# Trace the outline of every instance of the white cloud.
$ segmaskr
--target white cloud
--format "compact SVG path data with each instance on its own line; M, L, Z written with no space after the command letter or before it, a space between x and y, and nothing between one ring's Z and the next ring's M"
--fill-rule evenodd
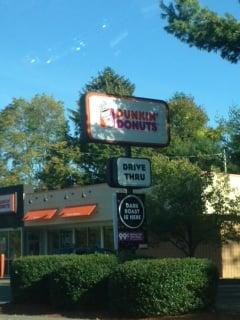
M79 44L81 47L85 47L86 45L84 41L80 41Z
M122 41L126 38L127 38L129 33L127 32L129 31L125 31L121 33L118 36L110 42L110 47L113 48L115 47Z

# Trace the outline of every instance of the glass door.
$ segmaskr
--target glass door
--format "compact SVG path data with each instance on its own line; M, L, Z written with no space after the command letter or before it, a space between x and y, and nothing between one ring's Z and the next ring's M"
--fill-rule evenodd
M5 262L4 275L7 276L10 274L11 268L11 264L14 259L21 256L21 230L3 230L5 231L0 231L0 254L4 254L5 258Z

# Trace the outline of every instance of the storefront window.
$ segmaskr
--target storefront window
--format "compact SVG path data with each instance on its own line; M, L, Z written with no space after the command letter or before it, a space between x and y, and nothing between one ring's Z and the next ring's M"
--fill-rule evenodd
M48 254L64 253L68 253L67 249L69 249L73 244L73 239L72 230L53 230L48 232Z
M27 249L27 253L30 255L39 255L40 253L40 233L38 232L28 232L27 238L27 242L28 246Z
M8 251L8 232L0 232L0 253L3 254L7 255Z
M93 247L98 246L96 247L101 247L101 237L100 228L98 227L90 227L92 228L88 228L88 245L89 247Z
M103 232L104 230L104 248L108 249L112 249L114 248L113 239L113 228L111 227L104 227Z
M81 229L76 229L75 232L75 244L77 248L86 248L88 245L88 229L86 228L79 228Z
M9 275L11 271L11 266L12 260L13 260L17 257L21 256L21 231L19 230L10 230L6 231L0 231L0 253L5 255L5 275Z
M71 247L73 245L72 241L73 239L72 234L72 230L64 230L60 231L60 249L63 249Z
M21 256L21 232L19 231L10 231L9 234L9 257L10 259L14 259Z
M49 231L48 234L48 254L54 254L59 252L60 246L59 235L59 231Z
M91 227L87 228L80 228L75 230L75 244L77 248L96 247L100 247L101 245L101 236L100 227Z

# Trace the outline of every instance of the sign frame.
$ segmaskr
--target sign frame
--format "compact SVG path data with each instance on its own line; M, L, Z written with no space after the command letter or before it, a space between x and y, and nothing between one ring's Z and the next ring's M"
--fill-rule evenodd
M108 95L104 93L94 92L89 92L82 96L80 101L81 113L81 126L82 130L80 139L86 142L110 144L127 145L150 147L164 147L169 145L170 141L170 130L169 109L168 105L165 101L161 100L144 98L131 96L120 96ZM135 112L143 113L148 114L148 118L153 118L153 115L150 116L153 112L150 107L159 108L159 112L164 113L164 120L160 116L156 125L160 126L160 120L165 124L160 127L162 133L158 132L159 137L163 136L162 132L165 132L166 138L163 142L152 142L152 139L149 138L149 131L148 136L149 140L144 141L144 140L139 141L129 140L126 138L126 134L127 130L123 131L122 138L114 138L114 134L112 134L113 128L108 128L109 134L111 134L113 138L100 138L96 135L99 134L92 131L101 132L107 129L101 129L100 122L93 125L91 115L91 102L92 97L98 97L116 101L121 105L125 101L126 105L131 104L135 105L144 103L149 106L149 111L147 107L142 111L137 111ZM114 132L120 134L120 130L114 128ZM144 137L146 140L147 132ZM100 106L98 112L100 115ZM149 121L143 123L150 123ZM159 114L155 111L156 115Z

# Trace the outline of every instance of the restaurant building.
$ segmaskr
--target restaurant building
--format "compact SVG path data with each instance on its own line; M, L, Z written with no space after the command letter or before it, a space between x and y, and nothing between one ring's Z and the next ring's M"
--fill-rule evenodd
M5 274L9 274L11 262L14 258L23 255L37 255L52 254L70 252L72 248L103 248L114 249L113 228L113 198L116 190L109 187L105 184L97 184L88 186L49 191L40 191L34 192L31 187L19 186L0 188L0 254L5 254Z
M5 254L5 276L9 275L12 260L23 255L42 255L72 252L72 248L102 248L111 249L116 248L116 241L114 235L114 220L116 217L116 192L127 192L123 189L110 188L106 183L100 184L49 191L50 190L34 191L31 187L20 185L0 188L0 254ZM210 258L218 267L221 277L226 278L240 278L240 244L236 242L231 242L221 247L206 245L199 248L197 252L197 257L203 257ZM164 242L156 246L141 250L141 254L159 257L182 257L182 252L178 250L169 243ZM230 186L240 191L240 175L229 174ZM138 192L143 193L140 189Z

